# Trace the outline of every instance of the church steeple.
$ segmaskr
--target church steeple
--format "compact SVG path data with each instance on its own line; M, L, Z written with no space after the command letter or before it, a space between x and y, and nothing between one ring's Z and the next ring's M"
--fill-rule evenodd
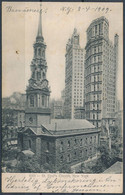
M40 5L39 21L38 24L38 30L35 43L33 45L34 50L34 54L33 58L31 62L31 76L29 80L29 84L27 87L26 94L27 92L27 99L26 118L26 127L32 127L36 131L38 130L43 122L49 122L50 118L50 114L49 103L50 92L49 83L46 77L47 70L46 53L46 46L42 33L42 10Z
M36 36L37 40L39 38L43 38L42 33L42 7L41 9L42 5L40 3L40 7L39 18L38 28L37 37Z

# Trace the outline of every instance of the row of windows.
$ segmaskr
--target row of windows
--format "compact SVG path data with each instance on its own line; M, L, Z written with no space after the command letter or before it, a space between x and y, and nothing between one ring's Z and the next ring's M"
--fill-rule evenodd
M101 35L103 32L102 28L103 30L103 23L99 23L101 24L96 25L90 29L88 33L87 34L87 40L92 39L90 38L97 35Z
M68 148L72 146L71 142L72 144L72 142L76 145L80 144L80 146L83 146L84 142L85 144L90 143L90 144L94 142L95 144L96 140L96 136L92 136L88 138L87 137L84 139L80 138L82 139L76 139L75 137L74 141L72 141L68 140L67 142L67 146ZM60 148L62 149L66 148L65 147L66 142L65 144L62 140L60 143Z
M35 105L35 99L34 95L31 95L30 98L30 107L34 107ZM47 102L47 98L46 100L47 96L42 95L42 99L41 102L42 106L46 106Z
M102 71L102 66L96 65L97 66L90 67L85 70L85 75L87 76L92 73L96 73Z
M86 61L87 66L89 66L91 64L95 63L102 62L102 55L96 55L92 56L88 59Z
M86 58L87 58L93 54L95 54L101 52L102 52L102 45L97 45L99 46L90 47L86 52Z
M35 56L40 56L45 57L45 51L40 48L37 49L36 47L34 52L35 54Z
M91 148L88 149L90 150L86 149L83 151L82 149L79 153L80 157L82 158L83 157L87 157L89 153L89 156L93 154L91 153L94 152L95 153L96 152L96 148L93 149ZM78 158L78 152L75 151L72 155L70 154L67 155L67 162L70 162L72 157L72 159L74 159ZM65 159L64 160L64 156L63 154L60 158L60 160L62 163ZM94 151L92 151L92 150L93 150Z

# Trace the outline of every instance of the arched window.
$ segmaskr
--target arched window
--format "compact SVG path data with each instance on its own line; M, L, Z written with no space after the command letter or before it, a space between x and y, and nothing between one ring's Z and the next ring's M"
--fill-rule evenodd
M34 96L32 94L30 97L30 106L33 107L34 107Z
M31 149L31 140L28 141L29 149Z
M63 150L63 142L61 140L60 151L61 153Z
M82 144L83 140L81 138L80 142L80 146L82 146Z
M70 147L70 141L68 139L68 147Z
M44 106L44 96L42 94L42 106Z
M45 73L43 71L43 79L45 79Z
M39 48L38 51L38 55L41 56L41 48Z
M35 78L35 71L33 71L32 74L32 78Z
M44 98L45 108L47 105L47 96L44 96Z
M45 57L45 53L46 52L42 51L42 56Z
M41 78L41 72L37 72L37 79L40 80Z

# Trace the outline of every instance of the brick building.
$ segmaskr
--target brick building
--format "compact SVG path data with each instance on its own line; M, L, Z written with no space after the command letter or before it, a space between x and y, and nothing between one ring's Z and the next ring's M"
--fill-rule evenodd
M99 144L99 133L98 129L89 122L87 120L81 119L83 120L78 119L72 120L74 119L68 120L70 119L54 119L49 123L43 123L39 132L35 132L32 128L28 128L22 132L19 133L19 138L18 142L20 147L22 151L26 150L30 150L31 151L35 154L40 157L41 161L41 165L45 167L48 165L52 172L53 171L62 171L63 167L67 165L71 167L71 168L75 165L82 163L87 160L98 157L97 156L97 148Z

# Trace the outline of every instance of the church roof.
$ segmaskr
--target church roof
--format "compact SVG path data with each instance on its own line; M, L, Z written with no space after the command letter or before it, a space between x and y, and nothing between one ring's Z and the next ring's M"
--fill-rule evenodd
M67 130L71 130L86 129L90 129L94 128L95 129L96 127L88 121L84 119L52 119L50 124L42 124L42 126L43 126L47 129L51 131L56 131Z
M29 131L33 132L36 136L49 136L53 137L58 136L65 136L72 135L83 134L98 133L101 131L88 121L84 119L52 119L50 123L44 123L40 126L42 127L38 127L37 130L32 129L34 128L28 127L24 130L24 133L28 133L29 135Z

